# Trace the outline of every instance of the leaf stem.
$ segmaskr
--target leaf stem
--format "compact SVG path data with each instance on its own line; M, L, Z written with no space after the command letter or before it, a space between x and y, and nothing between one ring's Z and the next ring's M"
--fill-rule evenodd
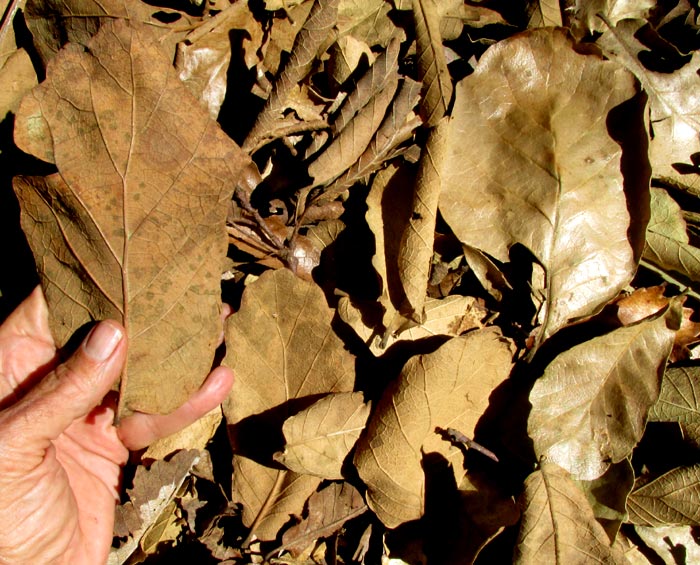
M263 504L250 527L249 533L241 545L241 549L247 549L251 543L252 543L255 531L265 517L277 498L280 492L288 471L280 469L274 483Z
M679 288L685 294L692 297L700 302L700 294L694 290L689 286L668 273L657 267L648 261L643 259L642 259L639 264L646 269L651 271L658 275L668 282Z

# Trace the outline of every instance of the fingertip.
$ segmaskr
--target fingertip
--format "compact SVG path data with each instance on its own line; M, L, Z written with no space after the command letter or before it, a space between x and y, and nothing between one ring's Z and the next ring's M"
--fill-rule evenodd
M210 373L204 383L200 392L220 399L219 404L230 393L234 380L234 373L229 367L219 366Z

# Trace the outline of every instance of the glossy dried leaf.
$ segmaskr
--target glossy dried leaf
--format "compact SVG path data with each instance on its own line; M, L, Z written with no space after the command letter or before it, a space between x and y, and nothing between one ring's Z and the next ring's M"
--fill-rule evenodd
M329 537L340 529L345 522L358 516L366 511L367 507L360 493L350 483L333 483L310 496L308 503L308 515L303 521L286 531L282 538L283 546L296 556L309 545L317 540Z
M651 192L651 209L652 213L647 230L646 246L643 255L644 259L663 269L675 272L692 281L700 281L700 249L690 245L685 223L680 207L672 197L663 189L653 188Z
M308 408L290 417L284 422L283 431L286 442L284 451L275 455L275 460L290 470L298 473L314 475L324 479L333 480L343 479L343 464L364 429L370 413L370 405L365 403L363 394L349 392L331 394L317 401Z
M458 484L464 472L461 462L463 452L452 447L438 435L437 428L455 427L468 436L472 436L477 422L487 407L491 393L508 375L511 369L511 345L493 329L484 329L450 340L432 353L411 358L406 364L397 380L385 391L370 420L367 431L358 444L354 461L361 479L367 486L367 503L381 521L390 529L408 521L418 519L423 515L425 479L421 463L423 453L437 452L451 462Z
M15 142L25 151L57 165L59 173L45 177L16 177L15 189L22 208L22 226L36 259L50 312L51 329L59 346L64 346L76 330L95 320L111 318L124 323L129 341L129 353L121 381L120 411L169 412L179 406L199 387L209 371L221 332L220 307L220 276L226 249L224 225L227 205L244 161L241 151L194 100L147 29L119 20L105 23L86 51L73 44L60 52L49 67L46 80L23 100L15 125Z
M555 358L535 384L529 396L532 407L528 422L528 434L533 440L536 455L558 464L580 480L592 480L601 476L611 464L620 461L628 456L643 434L649 411L658 398L664 368L673 343L680 316L678 304L674 304L662 315L633 325L621 328L573 347Z
M563 30L545 28L527 32L497 43L483 55L474 73L458 83L439 207L449 225L462 242L482 250L501 262L508 262L510 246L519 243L530 249L546 271L545 299L539 314L542 326L537 339L541 342L571 320L589 315L619 293L635 273L635 242L628 241L629 218L626 191L632 191L643 209L649 177L628 188L621 173L623 149L611 136L606 123L614 109L637 95L637 85L632 75L615 64L593 55L578 54ZM624 128L641 128L641 111L636 111ZM647 157L640 152L634 156L639 171Z
M596 520L586 498L565 470L552 463L543 463L540 469L526 479L524 492L521 498L522 519L513 561L517 565L548 563L566 565L587 565L594 563L615 565L628 562L617 547L611 546L607 535L602 527Z
M420 116L428 127L434 127L445 115L452 98L453 90L452 82L448 69L440 31L440 18L435 0L412 0L412 9L414 20L416 39L416 52L418 71L418 79L422 84L422 97L420 105Z
M684 467L678 467L634 490L629 497L627 503L630 522L641 525L650 526L683 525L700 526L700 465Z
M647 47L636 37L647 22L639 19L621 21L613 28L608 30L597 42L607 56L622 63L637 76L649 98L649 113L652 135L649 154L655 177L667 178L683 185L697 185L697 169L690 156L700 151L700 97L696 94L700 89L700 52L693 53L691 61L672 73L652 71L643 65L639 58L640 53L648 51Z

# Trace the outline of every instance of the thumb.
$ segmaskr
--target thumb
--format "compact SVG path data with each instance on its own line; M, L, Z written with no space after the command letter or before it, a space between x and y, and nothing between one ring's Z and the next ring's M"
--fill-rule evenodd
M0 421L5 420L6 438L16 438L18 444L26 446L24 450L45 449L47 443L56 438L76 420L85 416L100 403L120 375L126 359L126 342L124 328L115 321L107 320L95 325L77 350L66 362L58 366L45 377L23 398L0 415Z

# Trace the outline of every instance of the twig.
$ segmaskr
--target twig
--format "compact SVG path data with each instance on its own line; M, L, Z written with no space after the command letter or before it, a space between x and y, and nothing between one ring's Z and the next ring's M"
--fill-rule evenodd
M473 449L488 457L496 462L499 462L498 457L491 451L470 439L454 428L446 428L446 432L452 441L464 444L469 449Z
M22 0L11 0L4 12L0 21L0 46L2 46L4 42L7 31L12 22Z

